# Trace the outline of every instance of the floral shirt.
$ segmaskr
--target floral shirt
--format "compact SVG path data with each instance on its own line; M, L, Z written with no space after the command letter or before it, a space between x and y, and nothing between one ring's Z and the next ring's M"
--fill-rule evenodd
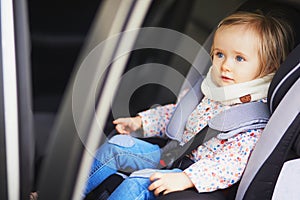
M215 138L213 138L201 145L191 153L188 157L196 162L186 169L184 171L193 183L198 192L208 192L229 187L240 179L245 168L249 157L262 132L262 129L256 129L238 134L235 136L226 140L222 140ZM197 107L190 115L186 124L185 130L182 136L182 143L186 143L190 139L207 125L208 121L219 113L231 107L232 106L226 106L216 101L214 101L204 97ZM166 127L176 107L176 104L170 104L158 107L139 113L142 118L144 134L145 137L159 136L162 137L166 136Z

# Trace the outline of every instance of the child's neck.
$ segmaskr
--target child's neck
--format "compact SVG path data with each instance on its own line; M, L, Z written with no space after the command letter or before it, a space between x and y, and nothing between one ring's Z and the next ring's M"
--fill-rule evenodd
M261 78L255 79L251 81L220 87L213 82L211 78L211 68L208 73L201 86L201 89L204 95L213 100L218 101L226 105L231 105L240 103L244 103L252 101L256 101L267 97L267 94L270 83L274 75L274 73L269 74Z

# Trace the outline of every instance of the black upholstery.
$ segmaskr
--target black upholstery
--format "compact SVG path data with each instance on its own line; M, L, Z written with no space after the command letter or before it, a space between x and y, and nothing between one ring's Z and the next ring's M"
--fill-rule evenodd
M298 156L300 156L300 135L298 134L297 138L296 138L294 143L292 147L293 152Z
M298 44L298 45L290 54L288 58L281 66L278 73L276 73L271 84L269 89L268 96L270 107L271 112L273 112L276 108L281 100L288 90L292 85L300 76L300 67L296 68L297 64L299 66L300 44Z
M161 196L156 199L161 200L197 200L201 199L202 200L224 200L226 199L222 191L217 191L209 193L199 193L194 190L185 190L187 191L177 192L172 193L162 196Z
M107 199L112 192L116 189L123 180L123 179L120 175L114 174L109 177L101 184L88 194L85 198L85 200L103 200Z

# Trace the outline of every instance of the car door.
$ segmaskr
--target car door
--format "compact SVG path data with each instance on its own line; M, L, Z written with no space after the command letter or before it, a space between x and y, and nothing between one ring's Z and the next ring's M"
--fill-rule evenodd
M27 199L32 186L34 174L34 146L31 95L30 64L29 34L28 27L26 2L22 0L6 0L1 2L1 28L1 53L0 58L1 62L0 75L0 100L1 103L0 108L0 125L0 140L1 144L0 151L0 175L1 179L0 190L0 199Z

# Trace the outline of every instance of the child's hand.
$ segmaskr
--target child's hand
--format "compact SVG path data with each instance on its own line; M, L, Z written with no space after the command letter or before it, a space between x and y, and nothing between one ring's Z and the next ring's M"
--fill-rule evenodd
M194 187L193 183L191 181L187 175L183 172L178 172L180 173L154 173L154 174L150 176L150 180L155 182L153 182L148 188L150 191L154 191L155 196L157 196L161 193L163 193L163 195L167 194L171 192L180 191L182 191L186 189Z
M119 118L113 121L113 124L117 124L116 125L115 129L121 134L127 134L127 135L134 131L135 131L141 128L142 126L142 121L140 116L135 116L137 117L123 118Z

